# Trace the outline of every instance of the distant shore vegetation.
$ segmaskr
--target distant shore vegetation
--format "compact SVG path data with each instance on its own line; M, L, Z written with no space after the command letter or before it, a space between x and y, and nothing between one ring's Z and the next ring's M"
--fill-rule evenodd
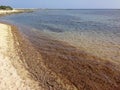
M0 9L1 10L13 10L13 8L9 6L2 6L1 4Z

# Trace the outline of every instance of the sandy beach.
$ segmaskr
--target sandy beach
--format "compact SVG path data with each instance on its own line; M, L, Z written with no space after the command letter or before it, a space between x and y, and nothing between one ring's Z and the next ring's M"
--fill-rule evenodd
M18 66L17 66L17 62L18 63L20 59L20 57L18 56L16 51L15 50L13 37L12 33L12 29L10 25L0 24L0 90L33 90L32 87L33 89L33 85L35 90L36 87L38 87L34 85L36 82L29 79L29 77L28 79L29 75L28 76L27 75L25 79L22 79L18 73L15 67L13 66L12 61L15 62L15 63L17 67L21 68L19 71L22 71L20 72L24 74L24 77L26 73L26 72L22 65L19 62Z
M83 89L92 90L117 90L120 86L120 68L119 64L94 56L72 46L67 43L60 41L55 40L41 33L34 32L32 31L28 31L23 34L14 26L5 24L0 24L0 89L3 90L85 90Z

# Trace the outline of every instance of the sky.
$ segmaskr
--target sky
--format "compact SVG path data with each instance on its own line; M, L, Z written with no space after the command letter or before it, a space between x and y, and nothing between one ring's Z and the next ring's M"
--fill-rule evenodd
M120 9L120 0L0 0L0 5L8 5L13 7L14 8L45 8L60 9Z

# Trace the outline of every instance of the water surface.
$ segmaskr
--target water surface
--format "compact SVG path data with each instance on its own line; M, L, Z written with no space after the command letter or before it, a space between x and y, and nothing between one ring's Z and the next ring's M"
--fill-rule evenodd
M116 10L118 9L114 10L40 10L30 13L24 13L11 15L9 16L1 17L0 20L9 22L15 24L19 26L26 26L30 28L26 30L32 30L39 31L45 33L47 34L45 35L49 35L55 39L60 41L64 41L70 44L71 45L82 48L84 50L96 55L114 60L120 60L120 17L120 10Z

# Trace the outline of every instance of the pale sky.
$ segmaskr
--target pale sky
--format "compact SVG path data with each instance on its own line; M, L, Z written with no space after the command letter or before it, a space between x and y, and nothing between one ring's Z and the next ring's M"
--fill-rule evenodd
M105 9L103 8L108 9L113 9L115 8L120 9L120 0L0 0L0 5L9 5L13 7L14 8L55 8L70 9L97 9L99 8L102 9L100 8Z

